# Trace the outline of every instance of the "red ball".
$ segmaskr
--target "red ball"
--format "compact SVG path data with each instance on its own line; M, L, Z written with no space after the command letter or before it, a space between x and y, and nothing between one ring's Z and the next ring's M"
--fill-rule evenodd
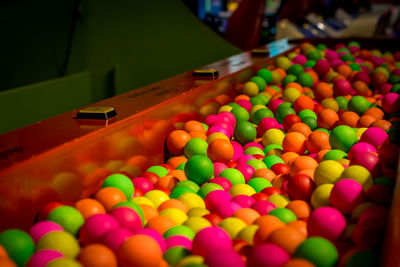
M209 213L211 214L204 215L203 218L207 219L212 225L216 226L220 225L219 224L223 219L222 217L215 213Z
M343 96L347 95L351 92L352 88L351 83L345 79L338 79L334 84L334 85L333 89L336 96Z
M266 187L268 188L264 188L261 192L267 195L268 197L276 194L280 194L282 193L281 190L275 187Z
M257 193L256 193L252 195L252 198L257 201L258 200L266 200L270 197L266 194L261 192Z
M278 163L274 164L271 168L271 170L277 175L281 174L285 174L286 175L290 173L290 167L287 165L283 163Z
M306 201L310 200L312 194L315 188L315 184L313 180L308 176L300 173L301 174L297 174L289 179L287 185L287 193L292 200L297 199Z
M293 124L302 122L300 117L298 115L294 114L290 114L286 116L285 116L282 122L283 127L286 133L288 131Z

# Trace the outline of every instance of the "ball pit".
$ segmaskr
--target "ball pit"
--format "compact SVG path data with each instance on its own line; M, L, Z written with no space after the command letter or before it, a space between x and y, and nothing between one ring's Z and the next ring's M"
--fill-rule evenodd
M73 203L55 202L48 204L40 212L39 221L34 224L28 234L18 230L7 230L0 234L0 249L4 248L4 255L0 254L0 262L8 260L20 266L98 266L241 266L349 266L381 261L379 252L393 192L398 150L395 143L398 126L400 71L393 55L361 49L359 44L354 42L329 49L324 45L301 44L288 54L277 57L271 65L257 69L256 75L236 88L236 95L220 95L203 107L196 119L178 120L166 135L166 161L152 165L153 158L131 156L127 164L138 168L118 169L123 162L111 160L100 178L89 183L94 186L80 200Z

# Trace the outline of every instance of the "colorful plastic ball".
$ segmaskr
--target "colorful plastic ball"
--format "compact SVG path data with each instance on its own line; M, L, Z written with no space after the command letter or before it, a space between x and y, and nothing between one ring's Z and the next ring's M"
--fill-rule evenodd
M345 79L338 79L334 84L333 89L336 96L343 96L347 95L351 92L352 88L351 83Z
M114 206L121 202L127 201L126 195L119 189L115 187L107 187L101 189L96 193L94 198L99 202L102 204L106 211L110 211Z
M289 67L288 72L290 74L292 74L298 77L299 76L303 73L304 73L304 68L299 64L294 64Z
M320 267L329 267L336 266L339 257L338 252L335 246L328 240L324 238L320 237L310 237L301 244L296 250L294 254L295 257L303 258Z
M17 264L11 259L7 257L0 257L0 265L6 267L17 267Z
M347 157L350 161L354 156L354 155L365 152L378 153L375 147L372 145L368 143L364 142L359 142L352 146L352 147L349 151Z
M118 221L112 216L108 214L96 214L87 219L82 227L81 232L81 238L83 242L87 244L94 243L98 242L102 236L106 233L111 230L119 227Z
M157 209L163 202L164 202L170 199L167 193L164 192L160 190L155 190L157 189L149 191L143 196L145 197L151 201ZM201 157L203 157L202 155Z
M329 61L328 60L320 59L321 60L317 60L315 65L314 66L315 71L319 74L317 75L323 75L329 71L330 67Z
M336 161L340 159L345 159L347 157L347 153L339 149L331 149L331 150L324 154L322 160L325 161L329 160Z
M207 183L202 185L197 193L198 195L204 199L207 195L213 191L219 190L222 191L225 189L220 185L215 183Z
M206 266L213 267L225 266L240 267L245 267L246 265L241 255L233 250L218 250L216 251L210 251L205 258L205 259L204 263L208 265Z
M208 253L212 251L225 249L229 250L232 249L232 241L229 235L222 229L218 227L213 226L202 229L198 232L193 240L192 247L192 254L199 255L205 257ZM212 240L212 242L209 241Z
M379 173L380 169L380 161L379 157L372 153L368 152L360 152L362 153L355 154L350 162L350 165L360 165L364 167L369 171L370 171L371 175L375 176Z
M166 144L169 151L173 154L177 156L182 155L184 147L186 144L191 138L191 137L186 131L182 130L174 130L168 135Z
M290 62L289 58L283 56L279 56L275 61L276 66L279 68L286 70L291 66L291 62Z
M156 174L160 177L162 177L168 174L169 170L162 166L155 165L150 167L145 171L148 172L152 172ZM117 183L121 183L122 181L120 180L126 180L124 181L128 186L129 182L125 179L113 179L119 182ZM116 186L113 186L119 188L120 190L124 192L125 191L121 189L118 187L124 188L123 187L122 185L119 185L119 187ZM165 165L163 166L167 166L169 165ZM126 193L130 193L129 191Z
M9 257L19 266L24 266L34 252L35 248L34 242L30 236L26 232L16 229L8 229L10 230L3 231L0 235L0 244L6 251Z
M242 173L244 177L246 182L248 182L252 176L254 174L255 170L251 165L244 163L240 163L234 167Z
M232 240L236 238L237 234L244 228L248 225L242 220L236 217L228 217L230 218L225 218L220 222L218 226L222 228L222 229L226 231Z
M340 237L344 231L346 227L346 221L344 216L337 209L330 207L321 207L316 209L311 213L309 218L307 222L307 228L309 236L318 236L323 237L329 240L334 241Z
M310 200L312 194L315 188L315 184L313 180L308 176L304 174L299 173L289 179L287 185L287 193L292 200L296 199L303 200L307 201Z
M158 242L148 235L138 234L130 237L123 243L119 251L119 259L123 266L145 266L154 267L159 266L162 260L162 252Z
M372 104L366 100L363 96L353 96L348 103L348 110L356 113L361 116L370 106Z
M175 246L168 249L164 252L163 257L169 265L174 266L175 266L185 257L190 255L190 251L187 248L179 246Z
M263 178L259 178L255 177L256 178L252 178L247 184L253 187L256 192L261 192L264 188L271 187L272 185L268 180Z
M297 219L296 216L291 210L284 208L276 208L267 213L270 215L272 215L280 219L282 222L287 223L298 220Z
M299 77L298 81L301 85L305 87L312 88L314 83L314 81L312 77L309 73L302 73Z
M269 129L263 134L262 139L262 143L265 147L271 144L276 144L282 146L283 138L284 140L285 135L281 130L277 129Z
M92 244L82 248L82 249L78 257L79 262L84 266L87 267L105 266L116 267L118 266L117 258L113 251L111 250L107 247L101 244Z
M226 163L233 159L234 153L234 149L230 141L223 139L216 139L209 144L207 149L206 150L206 155L214 162L219 162Z
M306 117L305 116L302 120L302 122L309 126L309 128L313 131L317 128L318 124L317 120L314 118L310 116Z
M261 69L257 72L257 76L259 76L263 78L267 84L271 83L272 79L272 75L271 71L265 68L262 69Z
M282 194L273 194L275 195L271 195L268 199L268 201L272 203L278 208L284 208L290 201L290 199L284 195Z
M330 199L331 205L340 211L345 214L351 214L356 207L363 202L364 196L363 187L357 182L353 180L349 179L342 179L335 184L331 192Z
M385 112L390 113L394 113L399 111L400 109L400 95L397 93L389 93L385 95L384 96L382 100L382 107Z
M306 144L307 150L311 153L316 153L324 149L329 149L331 148L329 142L329 134L325 132L321 131L313 131L307 138Z
M96 200L91 198L86 198L80 200L75 203L75 207L82 215L84 219L86 219L91 216L95 214L102 213L106 213L106 211L103 205L103 204ZM147 181L151 184L147 179L143 178L141 178Z
M170 237L175 236L182 236L186 237L191 240L194 238L195 234L193 230L187 226L183 225L177 225L167 230L163 235L164 238L167 239Z
M337 182L341 176L344 170L344 169L343 165L338 162L334 160L323 160L318 166L315 170L314 179L316 185L318 186L324 184L333 184Z
M371 127L364 131L365 132L361 135L360 142L370 143L368 144L370 144L377 148L380 146L389 142L389 136L383 129L376 127Z
M206 196L204 199L207 208L211 210L215 209L216 207L222 203L227 202L229 202L232 198L232 197L227 191L221 190L215 190L206 195Z
M306 138L303 134L296 132L289 132L284 138L282 142L282 146L284 151L287 152L294 152L300 155L304 153L306 150Z
M55 231L47 234L41 238L38 242L36 246L36 251L47 249L54 250L62 253L64 256L74 258L79 254L80 248L79 244L76 238L67 232L61 232Z
M251 142L255 139L257 135L257 131L253 124L247 121L242 121L237 124L235 128L234 133L235 140L236 140L243 145L249 142Z
M46 266L47 267L83 267L83 265L79 264L81 263L71 258L58 258L49 262Z
M257 96L260 90L258 86L255 82L251 81L247 82L243 85L243 94L244 94L248 96L252 97Z
M106 178L102 184L101 188L112 187L114 187L120 189L125 195L129 201L132 197L134 193L134 189L133 184L130 178L123 174L116 173L111 175Z
M81 214L76 208L69 206L61 206L53 209L49 214L47 218L47 220L52 221L60 225L66 231L72 234L72 235L76 235L83 224L84 220Z
M293 200L285 207L290 210L294 213L298 220L306 220L308 219L311 212L311 207L309 203L305 201L301 200Z
M214 170L213 164L211 160L205 156L199 155L195 155L188 160L185 166L185 173L187 178L192 181L199 185L201 185L208 181L213 176Z
M42 221L33 225L30 230L29 233L35 243L38 242L39 239L46 234L53 231L64 231L62 227L56 223L51 221Z
M314 209L325 206L329 206L330 204L330 195L334 185L332 184L322 184L316 188L311 196L311 203Z
M357 135L353 128L350 127L345 125L342 125L335 127L332 131L329 138L329 142L332 148L342 150L347 153L350 149L358 140Z
M235 117L237 123L241 122L242 121L248 121L250 117L248 111L244 108L240 106L235 106L231 111L231 112Z
M138 213L132 209L127 207L120 207L113 209L110 213L110 215L114 217L118 222L120 226L130 230L134 231L141 228L143 224L142 220Z
M267 241L275 244L279 246L284 249L284 250L290 254L293 254L297 248L306 238L306 236L293 226L288 225L286 226L275 230L268 236Z
M237 195L232 198L232 202L234 202L238 204L243 208L247 208L252 206L256 201L252 196L255 194L251 195L244 194L240 194L238 195Z
M186 206L189 210L193 208L198 207L205 208L205 204L202 198L198 195L194 193L184 193L178 197L178 200L182 201Z
M220 173L220 177L223 177L227 179L231 182L233 186L239 184L245 184L245 179L242 173L238 170L231 168L227 168L229 169L226 169Z
M295 88L286 88L282 93L282 100L287 101L293 103L297 100L296 99L300 97L301 95L301 93Z
M192 138L186 143L184 149L184 153L187 158L189 158L195 155L202 155L206 156L207 154L207 149L208 145L207 142L199 138Z
M279 267L283 265L290 260L290 255L282 248L277 245L269 243L265 243L254 248L248 258L248 266L260 267L265 266L275 267Z
M133 232L125 228L115 228L105 233L101 238L101 243L105 244L105 245L116 253L117 253L120 247L126 239L133 235Z
M364 167L359 165L351 165L343 171L341 175L341 179L351 179L355 181L356 181L363 186L364 190L368 190L372 185L373 184L372 177L371 173Z
M63 258L64 256L62 253L54 250L49 250L45 249L34 253L30 258L26 265L26 267L45 267L47 263L48 263L53 260L59 258Z
M270 118L274 117L274 116L273 112L270 109L264 108L257 110L254 114L252 118L252 122L257 125L258 125L260 121L264 118L270 117Z
M192 246L192 240L184 236L180 235L175 235L177 236L168 237L170 238L165 239L166 248L167 250L171 248L172 247L183 247L189 250L191 250Z
M266 83L265 79L259 76L254 76L250 78L250 82L252 82L256 83L260 91L264 91L266 87Z
M252 187L249 185L242 183L244 184L237 184L232 187L229 191L229 192L233 197L241 195L245 195L250 196L256 193L256 192L253 187Z

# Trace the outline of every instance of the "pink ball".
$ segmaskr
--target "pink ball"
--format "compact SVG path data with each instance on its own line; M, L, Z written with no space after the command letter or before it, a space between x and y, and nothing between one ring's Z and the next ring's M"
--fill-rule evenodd
M58 258L63 258L64 256L63 254L57 251L48 249L44 249L36 252L32 255L28 262L27 261L26 267L43 267L45 266L51 261Z
M230 201L231 202L226 202L222 203L216 207L216 211L222 218L226 218L230 217L238 210L242 208L238 203Z
M338 59L334 59L330 61L330 63L331 67L335 68L341 65L345 64L342 60Z
M340 43L335 45L335 50L338 50L342 48L346 48L346 45L344 43Z
M271 111L275 113L276 111L276 110L280 104L284 103L284 101L280 99L277 99L270 101L268 105L268 107Z
M244 164L248 161L252 159L255 159L255 157L251 155L244 154L238 158L236 162L239 164Z
M253 141L254 142L250 142L246 144L245 144L243 148L246 149L250 147L257 147L263 150L264 148L261 144Z
M108 214L96 214L91 216L87 219L82 227L81 231L81 235L83 239L84 243L89 244L98 242L102 236L111 230L119 227L119 223L115 218Z
M136 188L143 192L144 194L151 190L155 189L154 188L153 184L147 179L143 177L137 177L133 179L132 180L134 187L135 188Z
M215 251L210 251L207 255L205 259L205 264L210 267L219 267L223 266L238 267L245 267L246 265L240 254L239 254L233 250L213 250Z
M326 49L325 52L325 57L330 61L334 59L337 59L339 57L336 51L330 49Z
M218 250L232 250L232 241L230 237L224 230L220 228L215 226L210 226L212 227L207 227L199 231L194 238L192 244L192 253L195 255L199 255L204 257L210 252Z
M360 165L368 169L372 176L375 177L379 174L379 166L380 168L379 161L379 156L378 158L375 154L368 152L360 152L362 153L355 154L352 158L350 162L350 165Z
M360 48L356 46L353 46L349 47L350 52L354 54L356 52L360 50Z
M377 148L381 145L387 143L389 143L389 137L387 133L382 129L378 127L371 127L364 131L359 141L368 143L372 145L376 148Z
M114 209L113 209L110 214L111 215L116 219L121 227L134 231L139 229L142 228L143 223L140 216L137 213L137 212L130 208L126 207L119 207Z
M227 129L221 126L213 126L209 128L207 132L207 135L209 135L213 133L221 133L225 135L229 138L231 137L231 135Z
M308 221L307 228L309 236L320 236L326 238L331 241L334 241L338 239L344 231L346 226L346 221L344 217L337 209L330 207L321 207L316 209L311 213Z
M220 173L224 170L228 168L228 167L225 163L219 162L215 162L213 163L214 169L214 177L218 177Z
M252 206L256 201L250 196L246 195L238 195L234 197L233 196L232 201L238 204L243 208L248 208Z
M363 202L364 198L364 193L362 185L356 181L351 179L342 179L335 184L330 194L330 201L333 207L345 214L351 214L356 207Z
M255 267L260 267L264 266L273 267L280 267L290 260L290 255L282 248L277 245L270 243L266 243L254 248L250 255L248 259L248 266Z
M152 237L158 243L160 247L163 252L166 250L166 244L164 239L162 235L155 230L148 228L143 228L134 232L134 235L146 235Z
M230 202L230 201L232 198L232 197L227 191L219 190L213 190L215 191L211 191L209 194L208 193L204 199L206 205L209 210L214 210L220 205L223 203Z
M244 150L241 144L235 141L231 141L232 146L234 150L234 155L232 160L235 161L242 155Z
M227 111L223 111L223 112L218 113L218 115L217 115L220 119L229 123L230 123L231 126L234 127L236 123L236 118L232 113Z
M382 107L385 112L390 113L398 112L400 109L400 98L399 94L392 92L394 93L389 93L384 96L382 100Z
M166 239L165 241L166 245L166 249L170 249L169 248L178 246L183 247L189 250L193 249L192 248L192 240L184 236L176 235L177 236L172 236Z
M248 100L242 99L240 99L235 102L238 104L249 112L250 112L250 111L252 107L252 105L250 101Z
M245 181L247 183L249 181L255 171L255 169L251 166L245 163L240 163L234 167L238 170L244 175Z
M383 64L384 62L385 64L385 60L376 56L372 55L374 56L371 56L370 60L373 64L376 68L377 67Z
M64 231L64 229L58 224L54 222L50 221L40 221L32 226L29 233L35 243L39 241L41 237L50 232L55 231Z
M333 86L334 93L338 96L343 96L347 95L351 92L352 88L350 82L344 79L338 79L334 84L334 88Z
M368 143L364 142L358 142L350 148L350 149L347 156L350 161L356 153L357 154L363 152L368 152L377 153L377 152L376 148L372 145Z
M262 216L262 215L266 215L272 210L276 208L275 204L272 203L272 202L265 200L258 200L250 207L255 210Z
M109 231L101 237L101 242L112 250L117 254L120 247L126 239L133 235L133 232L127 229L123 228L117 228Z
M320 75L323 75L329 71L330 67L329 61L328 60L320 59L319 61L318 59L314 67L315 71Z
M393 86L393 85L389 83L384 83L386 84L381 85L379 89L379 91L380 93L385 95L389 93Z
M218 120L220 118L216 115L208 115L205 119L205 124L209 125L214 121Z
M278 121L274 118L268 117L261 119L257 127L257 131L260 137L261 136L262 136L267 130L275 128L276 129L280 129L281 127L281 126Z
M305 56L301 54L298 54L300 55L295 56L292 61L294 62L292 63L303 65L307 62L307 60L306 56Z
M231 182L227 179L223 177L216 177L214 178L209 181L210 183L214 183L219 185L225 189L223 190L229 191L232 186L233 186Z

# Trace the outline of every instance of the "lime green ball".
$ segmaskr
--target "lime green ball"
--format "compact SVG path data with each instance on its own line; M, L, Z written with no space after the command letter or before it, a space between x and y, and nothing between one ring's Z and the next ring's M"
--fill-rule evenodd
M233 185L241 184L245 184L245 179L243 175L239 170L231 168L228 168L224 170L218 175L221 177L223 177L229 180L232 184Z
M353 96L348 103L348 110L356 113L361 116L367 110L368 110L371 104L371 103L362 96Z
M347 47L343 47L337 50L338 53L347 52L345 53L350 53L350 51Z
M294 254L294 257L302 258L308 260L316 266L321 267L333 267L337 265L339 255L337 250L335 246L328 240L324 238L320 237L311 237L299 245Z
M263 151L264 151L265 154L267 154L270 150L275 149L279 149L283 151L283 149L281 145L277 144L270 144L266 146Z
M302 122L309 126L312 131L313 131L317 128L318 124L316 119L310 116L304 118L303 117Z
M175 188L180 187L186 187L190 188L193 192L198 192L199 188L200 189L199 185L194 182L190 180L185 180L183 181L178 181L180 182L176 183Z
M322 44L318 44L316 47L318 50L322 51L327 49L327 46L326 45L321 43Z
M183 225L178 225L170 228L163 234L164 239L166 239L172 236L178 236L176 235L183 236L184 236L190 239L191 241L195 237L195 233L190 227Z
M354 63L354 59L355 60L353 55L349 53L347 53L342 56L341 57L342 60L345 61L353 61Z
M295 52L291 52L287 54L287 57L291 60L292 60L299 54Z
M282 56L279 56L275 61L275 65L279 68L281 68L285 70L286 70L290 67L291 63L290 59L286 57Z
M281 104L278 108L276 111L276 120L280 123L282 123L283 119L288 115L292 114L296 114L295 110L293 108L289 107L287 107L279 108L279 107L283 105Z
M317 116L315 112L311 110L305 109L302 110L297 114L300 118L302 120L307 117L314 117L312 118L317 119Z
M353 46L360 48L360 44L356 41L351 41L348 43L348 47L352 47Z
M195 191L188 187L184 186L179 186L181 187L176 187L172 190L170 194L170 198L175 199L179 198L182 194L189 193L196 193Z
M234 136L235 140L242 144L242 145L252 141L256 138L257 134L257 131L254 125L251 123L247 121L240 121L236 126L234 130Z
M348 106L348 100L343 96L339 96L335 98L335 99L339 106L339 109L343 109L346 110Z
M268 168L267 167L263 161L256 159L251 159L247 161L246 164L250 165L252 167L256 170L264 168Z
M386 77L389 77L390 75L390 71L386 68L383 66L379 66L381 67L377 67L374 71L375 72L373 73L378 72L385 74Z
M305 68L313 68L315 66L316 62L317 61L312 60L308 60L304 65Z
M286 89L285 89L282 94L282 100L285 101L292 103L294 103L297 98L301 96L301 94L299 90L295 88L290 88L290 87Z
M265 90L266 86L266 82L262 77L258 76L253 76L250 80L250 82L254 82L258 87L260 92L266 91Z
M254 96L258 95L259 91L260 91L259 87L255 82L251 81L250 82L246 82L243 86L243 94L244 94L250 97L254 97Z
M249 100L253 107L257 105L264 105L264 106L268 103L268 99L267 96L259 94L259 95L254 96L249 99L251 100Z
M184 170L184 165L185 167L186 162L184 162L180 164L175 168L178 170Z
M224 188L218 184L212 183L207 183L202 185L197 193L198 195L204 199L210 192L217 190L224 190Z
M260 148L258 147L252 146L247 148L246 148L243 153L243 154L250 155L260 155L265 156L265 155L264 151Z
M250 179L248 183L247 184L251 186L257 193L262 191L263 189L268 187L272 187L272 184L267 179L263 178L256 177L251 179Z
M306 56L308 59L316 61L322 58L321 52L319 50L315 49L310 51L306 54Z
M253 123L257 125L263 118L269 117L273 118L274 116L273 112L269 109L265 108L266 109L260 109L255 112L253 118Z
M304 67L299 64L294 64L290 66L288 70L288 73L297 76L295 77L299 77L302 74L304 73Z
M323 160L331 160L346 159L347 157L347 153L339 149L333 149L329 151L323 156Z
M36 250L51 249L58 251L65 255L67 257L74 258L78 255L80 251L80 247L78 242L76 238L67 232L57 231L53 231L45 235L38 241L37 245Z
M257 72L257 76L259 76L263 78L267 84L271 83L272 79L272 75L271 71L268 71L270 70L263 68L265 69L261 69Z
M369 189L373 184L373 179L371 173L365 167L358 165L351 165L345 169L342 173L340 179L351 179L356 181L362 185L365 191Z
M247 110L242 107L238 106L240 107L234 107L231 111L231 113L235 116L237 123L241 122L242 121L248 121L250 117L248 112L247 111Z
M191 138L186 144L184 148L184 154L187 158L191 158L192 156L199 155L207 156L207 152L208 144L205 140L198 138Z
M174 246L176 247L171 247L164 252L163 257L167 262L170 266L175 266L184 258L190 255L191 255L190 251L184 247L180 246Z
M314 83L313 79L311 75L307 73L304 73L300 75L298 81L301 85L305 87L312 88L312 87Z
M140 204L135 203L131 201L124 201L115 205L112 209L114 209L120 207L127 207L132 209L138 214L141 219L144 225L145 219L144 213L142 209L139 205Z
M287 223L294 221L298 220L297 219L296 215L290 210L286 208L275 208L268 213L268 215L272 215L276 217L282 221L282 222Z
M289 74L285 76L282 80L282 86L284 87L288 84L294 82L298 81L297 80L297 77L296 76L292 74Z
M266 156L263 160L267 167L268 168L270 169L274 164L279 163L284 163L283 158L282 160L279 156L275 155L269 155L271 156Z
M105 179L101 186L101 188L112 187L114 187L122 191L125 195L129 201L132 197L134 193L134 187L132 182L130 178L123 174L117 173L109 176ZM158 173L155 173L161 177L166 175L168 172L166 169L161 166L153 166L154 168ZM148 169L147 171L152 171Z
M334 149L338 149L342 150L347 153L354 144L358 142L358 138L355 130L352 128L346 125L342 125L335 127L331 132L331 133L329 137L329 142L332 148Z
M160 177L163 177L168 174L168 170L165 168L164 167L155 165L156 166L152 166L147 169L146 172L151 172L156 174ZM121 190L122 192L122 185L121 188L119 188L115 186L112 187L115 187ZM117 181L119 180L117 179L116 179ZM114 181L113 181L114 183L116 182ZM104 187L106 187L105 185Z
M185 170L184 171L186 175L187 178L192 181L199 185L201 185L209 181L213 175L214 171L213 163L212 162L208 157L201 155L196 155L188 159L188 160L185 166Z
M8 229L10 230L3 231L0 235L0 244L6 251L8 255L17 265L21 267L25 266L31 255L34 253L35 249L34 241L32 239L30 235L23 231L16 229Z
M60 206L53 209L48 215L47 220L49 220L55 222L61 226L62 226L64 230L75 236L79 233L78 232L84 223L84 219L81 214L76 208L70 206L64 205L66 206Z
M52 260L47 264L44 266L49 267L83 267L83 265L78 261L71 258L58 258L53 260Z

